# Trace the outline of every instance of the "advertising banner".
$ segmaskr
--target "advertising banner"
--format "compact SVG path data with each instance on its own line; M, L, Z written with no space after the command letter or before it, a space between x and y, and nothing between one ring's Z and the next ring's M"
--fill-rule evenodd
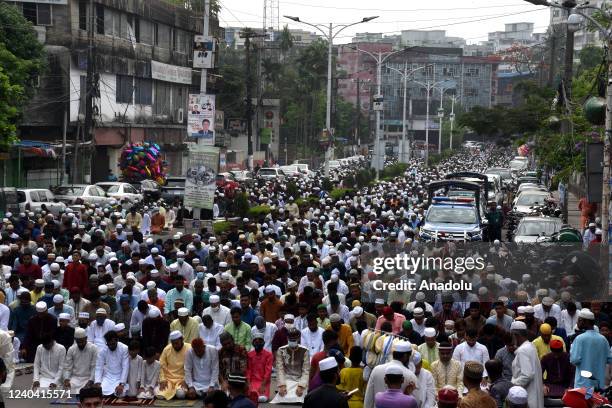
M188 167L185 179L185 191L184 202L186 207L212 210L214 202L214 197L216 189L216 176L218 172L219 158L219 149L211 146L194 145L189 148Z
M201 139L200 144L214 146L215 142L214 136L215 124L215 96L203 94L190 94L188 104L188 117L187 132L189 137Z
M192 72L191 68L187 68L163 63L156 61L151 61L151 78L167 82L186 84L191 85L192 79Z
M196 68L206 69L210 69L214 68L215 39L211 37L206 37L202 35L196 35L194 41L193 67Z

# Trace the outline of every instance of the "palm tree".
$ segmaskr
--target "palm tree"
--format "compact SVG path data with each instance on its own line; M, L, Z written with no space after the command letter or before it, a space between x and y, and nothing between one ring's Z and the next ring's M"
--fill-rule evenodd
M283 60L285 55L293 46L293 36L289 30L286 24L280 34L280 60Z

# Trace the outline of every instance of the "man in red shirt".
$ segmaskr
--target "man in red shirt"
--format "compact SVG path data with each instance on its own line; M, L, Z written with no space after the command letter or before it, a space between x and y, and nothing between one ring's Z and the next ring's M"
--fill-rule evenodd
M86 292L88 287L88 275L86 266L80 262L81 256L79 251L74 251L72 255L72 262L66 268L64 275L63 283L63 287L71 289L77 286L82 292Z
M24 254L22 255L20 264L17 270L19 276L22 282L24 287L31 289L33 284L36 279L42 279L42 271L40 266L32 262L32 256L31 252L24 252Z

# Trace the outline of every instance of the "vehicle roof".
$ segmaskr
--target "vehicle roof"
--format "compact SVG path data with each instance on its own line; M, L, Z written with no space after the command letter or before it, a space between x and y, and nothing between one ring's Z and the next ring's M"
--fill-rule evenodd
M519 192L521 193L517 196L526 195L539 195L548 196L551 194L547 191L545 191L534 189L529 189Z
M61 188L65 188L82 187L86 187L94 185L92 184L70 184L68 185L61 185L56 187Z
M38 191L40 190L51 191L47 188L17 188L17 191Z
M555 217L550 217L530 216L526 216L521 218L520 222L545 222L562 223L562 219Z
M131 183L124 182L120 182L116 181L118 182L99 182L95 184L98 185L116 185L129 184Z

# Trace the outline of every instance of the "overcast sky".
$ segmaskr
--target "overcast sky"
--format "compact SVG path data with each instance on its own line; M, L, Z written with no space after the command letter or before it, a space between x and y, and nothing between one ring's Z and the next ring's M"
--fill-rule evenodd
M336 43L350 42L351 37L357 32L381 32L391 35L407 29L446 30L448 36L459 36L465 38L470 44L486 40L488 32L503 31L505 23L531 22L535 24L535 32L545 32L549 21L549 9L532 5L523 0L398 0L280 0L280 26L288 24L290 28L311 29L307 26L288 20L283 15L298 16L304 21L323 24L352 23L368 16L380 16L375 21L348 28L337 37ZM263 27L263 0L220 0L222 8L220 19L220 26Z

